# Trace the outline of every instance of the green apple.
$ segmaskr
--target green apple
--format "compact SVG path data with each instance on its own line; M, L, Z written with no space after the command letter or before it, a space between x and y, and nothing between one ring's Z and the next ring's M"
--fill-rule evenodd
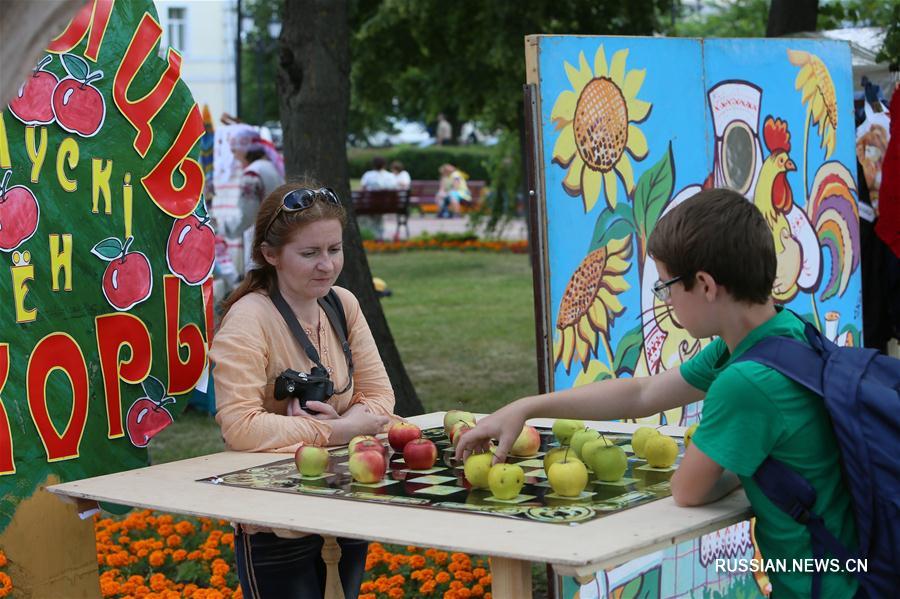
M570 446L580 460L582 456L581 452L585 443L600 438L600 432L594 429L585 428L575 432L571 437Z
M633 434L631 444L636 456L643 459L645 456L644 450L646 441L652 436L660 434L658 430L654 428L643 426L645 427L639 427Z
M562 419L556 419L552 427L552 431L555 436L561 445L569 445L573 434L578 430L584 429L585 425L582 420Z
M451 429L456 422L463 421L468 422L471 426L475 427L475 417L470 412L459 410L450 410L445 413L443 420L443 424L445 433L449 437Z
M539 432L533 426L525 425L517 438L509 450L509 455L520 457L527 457L534 456L540 450L541 439Z
M645 443L644 450L648 464L652 467L661 468L668 468L674 463L678 455L678 446L674 439L666 435L658 434L649 438Z
M514 464L498 463L492 466L488 475L488 485L495 498L507 500L517 497L524 484L524 470L519 466Z
M475 488L485 489L489 487L488 476L492 466L493 454L487 451L486 453L472 454L465 460L464 467L464 474L467 481Z
M615 444L611 441L602 435L599 439L590 440L584 443L581 449L581 459L585 464L590 465L593 453L600 449Z
M586 486L588 481L588 474L586 466L579 460L573 458L571 459L565 459L552 465L548 474L548 480L554 492L558 495L566 497L575 497L579 496Z
M567 446L562 447L557 447L550 450L546 453L543 459L543 466L545 473L548 473L551 466L556 463L564 460L567 456L569 460L575 460L579 459L571 448Z
M327 450L321 447L310 445L301 445L295 453L295 463L301 475L311 477L318 476L325 472L329 458L329 454Z
M588 464L599 480L607 482L614 482L620 480L627 469L628 463L627 456L623 448L615 444L600 447L591 453Z
M699 423L694 423L687 428L684 434L684 445L685 449L691 444L693 436L699 425Z

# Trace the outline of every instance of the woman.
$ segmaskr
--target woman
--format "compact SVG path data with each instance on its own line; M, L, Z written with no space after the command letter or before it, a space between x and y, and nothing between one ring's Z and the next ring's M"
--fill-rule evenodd
M466 175L451 164L447 163L438 168L441 176L438 192L436 196L436 201L439 207L438 218L450 218L461 214L461 206L471 206L471 194L466 182Z
M308 182L280 186L262 202L255 225L252 256L255 266L224 304L225 314L211 348L217 404L217 419L229 450L294 452L300 444L332 445L345 444L355 435L380 433L390 421L394 404L392 389L359 303L350 291L333 285L343 266L342 235L347 216L335 193ZM245 597L297 598L322 597L325 589L325 566L321 557L322 537L289 531L261 529L236 523L235 548L238 574ZM288 368L306 374L316 365L300 347L273 301L280 295L297 318L334 385L334 395L325 402L308 401L303 411L297 400L279 401L274 398L275 379ZM356 597L364 572L367 542L338 538L342 553L339 568L345 597ZM349 369L338 335L317 301L334 289L345 314L353 367Z

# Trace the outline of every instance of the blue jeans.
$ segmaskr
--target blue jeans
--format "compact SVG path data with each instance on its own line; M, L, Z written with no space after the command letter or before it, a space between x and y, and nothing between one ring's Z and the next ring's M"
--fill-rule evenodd
M235 533L235 550L237 571L244 597L248 599L321 599L324 595L326 580L326 567L321 555L324 539L317 534L294 539L281 538L272 533L259 533L248 535L239 530ZM364 574L368 543L362 540L337 538L341 551L339 566L340 579L346 599L355 599L358 595Z

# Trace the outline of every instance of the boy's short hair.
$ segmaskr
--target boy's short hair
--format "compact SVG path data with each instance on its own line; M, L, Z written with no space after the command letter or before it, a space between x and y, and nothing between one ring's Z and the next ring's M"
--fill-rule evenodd
M648 241L648 251L652 258L662 263L672 277L680 276L687 291L693 287L695 274L700 270L709 273L719 285L724 286L735 300L760 304L769 300L773 287L777 263L772 234L763 216L754 204L735 191L722 188L703 190L672 209L658 221Z

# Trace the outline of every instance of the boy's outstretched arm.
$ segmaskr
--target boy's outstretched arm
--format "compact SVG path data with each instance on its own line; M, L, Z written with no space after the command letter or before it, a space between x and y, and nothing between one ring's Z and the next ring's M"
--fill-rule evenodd
M717 500L729 493L740 485L739 479L733 472L726 471L698 448L695 444L691 444L687 449L683 458L671 479L671 490L673 498L678 505L683 507L703 505Z
M479 421L475 428L465 432L461 438L456 451L456 459L462 459L474 450L487 448L492 438L498 441L494 462L503 461L527 419L539 417L596 420L611 420L644 417L703 399L704 393L687 383L676 368L651 377L609 379L583 386L541 395L525 397L507 405Z

